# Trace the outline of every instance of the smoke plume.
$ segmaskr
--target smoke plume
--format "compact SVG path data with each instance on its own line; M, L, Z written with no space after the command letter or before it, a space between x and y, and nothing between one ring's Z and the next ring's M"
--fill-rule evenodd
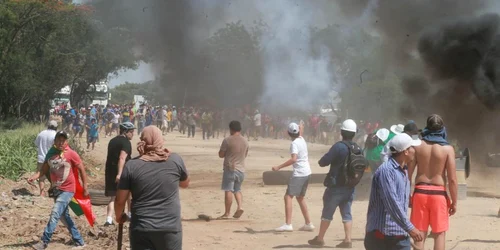
M263 52L262 61L264 68L263 82L264 86L261 101L262 106L282 110L299 110L306 111L319 104L318 101L325 100L332 89L332 76L329 68L330 51L322 45L320 56L314 57L312 51L311 29L314 25L315 6L306 1L277 0L270 2L259 1L255 2L264 19L271 25L271 30L264 33L261 39L261 45Z

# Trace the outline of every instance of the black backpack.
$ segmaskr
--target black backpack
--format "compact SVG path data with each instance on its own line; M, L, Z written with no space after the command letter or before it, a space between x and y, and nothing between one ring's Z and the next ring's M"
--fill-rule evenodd
M354 142L341 141L340 143L342 143L348 147L349 153L341 167L336 178L332 178L328 173L323 185L327 187L336 186L340 186L355 187L359 183L362 178L365 171L369 164L365 157L364 157L362 149Z
M362 178L365 171L369 164L365 157L364 157L362 149L354 142L346 142L342 141L341 143L345 144L349 150L349 154L345 161L339 174L340 179L339 181L345 186L351 187L355 187L359 183Z

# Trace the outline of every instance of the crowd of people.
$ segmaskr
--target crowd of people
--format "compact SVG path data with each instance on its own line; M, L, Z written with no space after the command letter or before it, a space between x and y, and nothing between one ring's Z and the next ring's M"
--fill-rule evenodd
M449 217L455 213L457 208L457 180L455 170L455 152L448 142L443 120L439 115L430 115L427 120L425 129L419 130L416 122L410 121L407 125L397 124L388 129L366 124L361 127L349 118L338 125L340 138L318 162L321 167L331 167L324 181L323 209L318 235L307 242L314 246L323 246L325 236L335 211L339 207L345 232L345 239L336 248L352 248L352 208L356 183L360 180L359 166L363 172L369 166L373 172L364 243L366 249L422 249L430 226L436 250L445 249L445 234L449 227ZM201 125L204 139L214 138L216 128L224 132L225 113L203 109L190 108L177 110L175 106L153 107L142 105L136 112L127 105L119 107L107 107L106 113L118 114L120 123L117 135L109 143L106 164L106 196L110 197L106 225L113 224L113 212L117 222L131 221L130 243L132 249L182 249L182 231L178 187L189 187L189 175L181 157L168 151L164 146L163 135L172 131L175 126L182 134L184 117L195 126ZM224 192L224 213L219 219L230 217L233 195L238 206L232 217L240 218L244 212L242 201L242 189L245 176L245 161L249 150L248 141L251 137L266 136L266 128L262 128L262 115L256 110L239 113L244 122L235 119L228 123L229 136L224 138L219 149L219 157L224 159L221 188ZM273 172L291 166L293 173L285 192L285 223L274 230L280 232L294 231L291 222L293 197L298 201L305 223L299 230L314 231L305 200L311 173L307 147L308 129L313 128L315 123L298 119L286 125L285 131L291 142L289 159L281 164L272 168ZM55 164L49 151L44 157L39 147L40 170L28 180L32 181L49 172L53 187L61 190L55 197L54 209L41 241L34 249L44 249L49 242L54 226L60 218L65 221L77 245L84 245L68 215L59 213L68 207L68 199L74 192L72 185L76 180L67 172L76 171L85 172L80 160L67 146L68 135L63 130L55 134L54 149L70 155L68 164ZM138 145L139 157L131 160L131 140L137 130L141 137ZM55 132L56 123L51 121L48 128L54 132L41 132L47 138ZM245 120L252 112L251 126L245 128ZM412 196L410 190L414 173L416 186ZM86 175L82 174L82 182L86 193ZM194 136L194 128L188 129L188 137ZM154 123L152 114L160 114ZM131 200L126 214L124 206ZM409 207L412 207L411 216L407 216ZM51 144L45 140L40 146ZM322 118L318 116L318 129ZM220 126L213 126L218 121Z
M154 106L146 103L138 105L134 103L121 105L111 104L104 106L97 105L86 107L74 108L64 103L57 103L51 113L62 125L63 130L75 137L82 138L85 131L88 139L87 148L93 147L99 138L99 134L104 130L105 137L119 134L119 124L126 122L132 122L137 128L137 134L140 134L143 128L150 125L156 125L164 135L175 130L194 139L195 132L200 129L203 140L219 138L221 134L224 138L228 132L227 124L234 119L242 123L242 135L249 140L258 140L258 138L266 138L283 139L287 138L287 127L292 121L303 127L305 139L310 142L328 145L340 139L340 120L336 114L329 118L325 115L315 113L301 116L287 116L273 115L269 113L261 113L258 109L247 107L240 108L222 109L198 107L177 107L173 105ZM370 122L358 121L359 126L355 141L362 146L368 135L379 128L379 122Z

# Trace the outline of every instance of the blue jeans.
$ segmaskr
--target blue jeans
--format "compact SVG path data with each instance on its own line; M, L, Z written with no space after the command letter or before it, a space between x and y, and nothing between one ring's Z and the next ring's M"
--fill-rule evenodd
M340 211L343 223L352 221L351 207L354 197L354 188L348 187L328 187L325 191L323 197L323 206L322 215L321 219L327 221L333 220L333 216L336 209L338 206Z
M77 244L82 246L84 245L84 241L69 214L69 203L73 197L74 193L70 192L63 192L55 198L55 202L47 225L45 229L41 239L45 244L49 243L54 232L56 228L58 222L60 219L68 229L72 237L73 241Z
M409 237L393 237L387 236L383 239L380 239L376 237L374 232L367 232L364 241L364 245L366 250L411 250L411 245Z

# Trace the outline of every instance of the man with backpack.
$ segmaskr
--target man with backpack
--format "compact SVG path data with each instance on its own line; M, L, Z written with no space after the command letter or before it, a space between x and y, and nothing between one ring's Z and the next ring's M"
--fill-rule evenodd
M315 246L324 246L324 237L330 224L333 219L333 215L337 207L339 208L344 226L345 238L336 248L352 248L351 234L352 224L352 220L351 207L354 196L355 186L360 180L368 164L367 160L364 157L361 149L353 140L357 130L357 125L353 120L349 119L343 122L340 129L342 140L334 144L328 152L318 162L321 167L330 166L330 170L325 179L324 184L326 188L323 197L323 206L322 215L319 233L314 239L308 241L309 244Z

